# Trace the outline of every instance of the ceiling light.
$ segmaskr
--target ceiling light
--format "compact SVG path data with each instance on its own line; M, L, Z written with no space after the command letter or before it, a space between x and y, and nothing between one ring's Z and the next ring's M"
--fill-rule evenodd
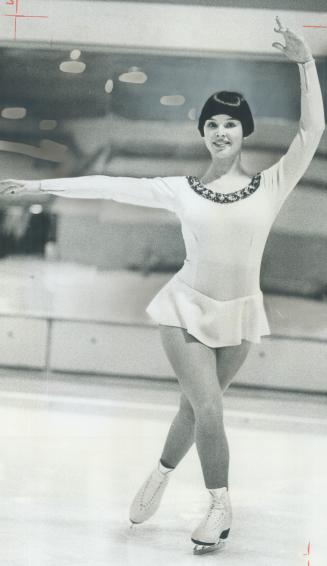
M161 97L160 102L162 105L169 106L180 106L184 104L185 102L185 97L181 95L167 95Z
M148 78L146 74L137 67L132 67L127 71L129 72L122 73L119 77L119 81L134 84L144 84Z
M1 115L3 118L15 120L22 119L26 116L26 109L22 107L6 107L8 108L4 108L1 112Z
M65 61L60 64L60 70L63 72L67 73L78 74L84 72L86 65L85 63L77 61Z
M188 117L190 120L195 121L197 118L197 113L196 108L191 108L188 113Z
M110 94L112 92L114 85L113 81L112 79L108 79L105 85L105 92L106 92Z
M81 55L81 51L78 49L73 49L70 54L70 58L71 60L75 60L79 59L79 58Z

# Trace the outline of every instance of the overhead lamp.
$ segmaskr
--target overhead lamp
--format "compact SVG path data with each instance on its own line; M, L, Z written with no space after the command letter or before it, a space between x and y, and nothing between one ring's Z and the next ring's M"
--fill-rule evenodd
M114 84L112 79L108 79L105 85L105 92L109 94L113 91Z
M127 72L123 73L119 76L119 80L122 82L133 84L144 84L147 80L147 75L140 68L136 67L131 67Z
M26 115L26 109L22 107L6 107L1 111L1 115L2 117L7 119L16 120L23 119Z
M65 73L78 74L82 73L85 71L86 65L84 62L76 61L65 61L61 63L59 67L61 71Z
M169 106L180 106L184 104L185 102L185 97L181 95L165 95L160 98L160 102L162 105Z
M73 49L70 53L70 59L73 60L77 60L79 59L81 55L81 51L78 49Z

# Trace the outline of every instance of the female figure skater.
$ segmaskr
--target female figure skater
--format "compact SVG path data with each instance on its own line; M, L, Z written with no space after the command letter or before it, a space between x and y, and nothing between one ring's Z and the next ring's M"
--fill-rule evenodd
M277 19L277 31L284 39L286 44L276 43L271 44L299 66L301 93L301 115L298 130L286 154L275 164L251 177L244 170L241 160L242 140L253 132L254 126L250 109L242 94L224 91L213 94L204 105L199 119L198 128L211 157L211 164L201 180L196 177L133 178L96 176L38 181L7 180L0 183L0 193L43 192L69 197L110 199L144 206L165 208L176 213L180 219L186 248L186 257L183 268L159 291L146 310L159 324L163 346L177 377L181 390L180 407L172 423L158 464L136 494L130 509L130 522L141 523L150 518L157 510L170 475L195 441L210 502L206 515L191 535L195 554L217 549L220 541L227 538L231 526L232 516L228 482L229 452L223 421L223 394L244 362L252 342L259 342L262 335L270 334L260 287L260 270L262 255L270 229L283 203L309 166L325 127L323 103L314 59L305 41Z

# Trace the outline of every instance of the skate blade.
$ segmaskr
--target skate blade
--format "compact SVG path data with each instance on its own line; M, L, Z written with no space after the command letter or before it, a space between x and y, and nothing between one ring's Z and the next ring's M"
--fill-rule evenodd
M134 521L133 522L130 518L129 522L130 520L130 527L128 528L132 529L138 525L142 524Z
M201 555L217 551L222 549L225 545L225 541L220 540L218 543L210 545L195 545L193 552L194 555Z

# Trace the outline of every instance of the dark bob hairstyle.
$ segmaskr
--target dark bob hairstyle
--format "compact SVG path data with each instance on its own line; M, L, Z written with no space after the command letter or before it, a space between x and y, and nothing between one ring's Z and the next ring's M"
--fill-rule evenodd
M213 116L219 114L226 114L240 121L243 129L243 137L249 136L254 130L254 124L252 114L249 106L243 95L237 92L225 91L221 91L215 93L208 98L203 107L198 122L198 129L202 137L204 136L204 123Z

